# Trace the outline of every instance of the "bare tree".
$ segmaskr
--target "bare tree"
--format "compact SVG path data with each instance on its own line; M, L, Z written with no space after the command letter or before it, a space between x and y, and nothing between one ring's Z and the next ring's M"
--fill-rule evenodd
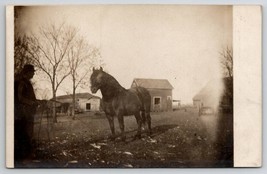
M85 79L90 72L93 66L98 66L97 62L101 62L101 58L99 50L95 47L88 45L84 39L82 38L78 38L72 46L68 55L68 60L70 71L70 75L72 82L72 115L74 120L75 118L76 98L75 99L76 90L79 86L87 84L88 80Z
M225 76L224 80L224 84L225 88L224 87L224 92L222 100L223 103L224 101L224 105L228 105L231 113L233 110L233 52L231 48L227 47L220 53L221 57L221 63L223 71Z
M221 57L221 62L223 70L226 76L227 77L231 77L232 79L233 75L233 53L232 49L228 48L230 47L225 47L227 48L225 49L220 53Z
M52 94L54 100L56 100L56 94L59 87L66 78L70 73L68 66L67 60L67 56L70 50L72 44L77 33L76 29L70 26L66 26L64 23L58 26L52 24L47 27L39 27L39 38L35 35L32 36L30 42L29 41L31 48L30 53L34 61L35 66L44 72L44 73L49 80L51 84ZM53 113L53 118L54 122L57 122L56 111L56 104L54 104Z

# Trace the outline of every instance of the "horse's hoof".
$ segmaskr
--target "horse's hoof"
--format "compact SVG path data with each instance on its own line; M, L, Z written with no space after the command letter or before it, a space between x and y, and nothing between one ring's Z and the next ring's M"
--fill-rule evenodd
M151 136L152 135L152 131L148 131L148 135Z
M108 139L112 141L115 141L115 136L110 136Z
M141 139L141 134L136 134L135 136L135 140L136 138Z
M126 141L126 136L121 136L117 138L117 141L124 141L122 142Z
M124 143L126 140L126 136L122 136L121 139Z

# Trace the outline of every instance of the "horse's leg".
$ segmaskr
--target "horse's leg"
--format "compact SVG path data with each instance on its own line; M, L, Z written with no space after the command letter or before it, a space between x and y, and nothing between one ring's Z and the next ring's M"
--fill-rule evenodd
M111 131L112 134L110 138L111 140L115 140L115 132L114 121L114 117L111 115L106 115L107 119L108 119Z
M145 129L146 125L146 119L145 110L141 110L141 114L142 124L144 126L143 129Z
M142 120L140 114L140 112L137 112L135 115L136 120L138 125L138 128L136 136L137 138L141 138L141 128Z
M118 119L119 125L121 132L121 137L122 141L125 141L126 137L125 138L124 127L124 119L123 115L118 115Z
M151 119L150 112L147 112L146 115L147 124L149 132L149 136L150 135L152 134L151 125Z

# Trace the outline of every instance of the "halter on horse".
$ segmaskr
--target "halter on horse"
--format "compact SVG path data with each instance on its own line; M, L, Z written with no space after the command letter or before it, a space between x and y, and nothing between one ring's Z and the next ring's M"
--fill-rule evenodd
M134 115L136 119L138 126L136 137L141 138L141 123L146 121L149 130L149 134L151 134L151 120L150 113L151 97L149 93L145 88L141 87L132 88L127 90L120 85L116 79L107 73L103 71L102 66L99 71L93 68L93 72L90 79L91 83L91 89L92 93L96 93L99 89L102 94L103 109L109 122L110 127L112 135L111 138L113 140L115 139L114 116L117 116L123 142L126 138L124 132L124 116L129 115ZM141 111L142 115L139 115Z

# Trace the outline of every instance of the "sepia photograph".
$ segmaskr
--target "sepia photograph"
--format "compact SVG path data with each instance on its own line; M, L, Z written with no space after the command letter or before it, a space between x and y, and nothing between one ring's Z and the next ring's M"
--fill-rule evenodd
M233 6L229 5L57 5L49 6L13 6L14 40L13 50L14 116L14 141L14 168L200 168L204 167L213 168L234 167L234 92L233 88L235 79L233 45Z

